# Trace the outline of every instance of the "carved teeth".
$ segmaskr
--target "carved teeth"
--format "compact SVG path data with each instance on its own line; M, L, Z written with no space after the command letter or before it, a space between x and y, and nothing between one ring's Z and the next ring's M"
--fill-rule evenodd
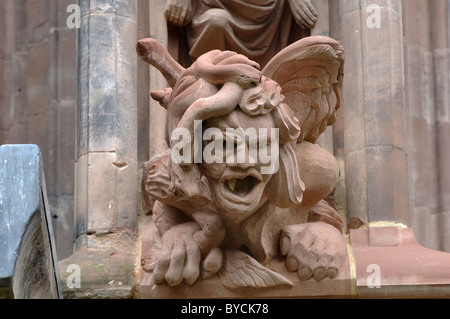
M234 192L236 184L236 179L229 179L228 181L228 185L230 189L230 190Z

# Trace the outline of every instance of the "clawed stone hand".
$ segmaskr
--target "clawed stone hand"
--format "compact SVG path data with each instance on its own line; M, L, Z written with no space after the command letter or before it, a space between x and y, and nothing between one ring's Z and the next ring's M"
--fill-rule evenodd
M194 238L194 234L198 233L201 229L195 221L174 226L165 233L162 238L162 249L160 257L156 265L154 273L154 279L156 284L160 284L165 281L171 286L176 286L180 284L184 281L190 285L194 283L201 274L204 280L218 271L222 265L222 250L218 247L211 249L202 262L202 254L199 246Z
M308 223L288 226L283 230L280 241L280 247L282 255L286 257L286 266L289 271L293 272L297 271L300 280L307 280L312 277L318 282L326 277L333 279L337 277L339 269L345 258L347 252L345 240L337 229L330 225L322 222L316 223Z

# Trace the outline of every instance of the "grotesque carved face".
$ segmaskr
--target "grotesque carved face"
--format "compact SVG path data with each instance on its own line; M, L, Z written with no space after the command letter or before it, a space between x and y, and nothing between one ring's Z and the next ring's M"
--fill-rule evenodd
M217 128L223 133L215 138L216 145L223 145L223 161L211 163L203 162L204 173L208 179L216 197L216 204L223 210L224 218L240 223L254 213L268 200L264 195L264 190L272 175L265 170L269 165L278 166L278 140L277 129L271 114L252 117L245 114L237 107L233 112L225 116L212 118L205 121L206 128Z

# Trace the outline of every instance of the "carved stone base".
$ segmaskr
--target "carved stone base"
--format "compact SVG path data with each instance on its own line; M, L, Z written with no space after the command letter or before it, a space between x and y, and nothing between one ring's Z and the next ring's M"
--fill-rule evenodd
M135 258L136 254L135 245L135 239L127 233L120 233L118 234L109 234L101 236L91 235L92 236L82 235L77 241L76 246L81 244L82 248L77 249L70 257L59 262L60 275L65 299L129 299L134 297L135 279Z
M412 229L394 226L374 227L363 227L357 230L351 230L350 235L351 249L338 277L332 280L327 278L319 282L312 279L300 281L295 273L288 272L282 260L275 260L266 267L281 274L294 285L271 288L243 288L231 289L224 287L217 274L206 280L198 279L192 286L184 283L174 288L166 284L154 285L153 274L144 270L133 262L135 254L133 247L127 250L121 249L113 251L100 249L101 247L77 250L69 259L59 262L65 298L129 298L152 299L220 299L229 298L234 299L257 298L278 299L303 298L450 298L450 254L421 247L415 240ZM70 274L65 271L70 264L78 264L81 269L81 288L69 289L65 284Z
M342 267L344 271L337 278L332 280L327 278L319 282L312 279L304 281L299 280L296 273L289 273L284 265L284 261L276 261L268 267L281 272L293 283L293 287L259 288L245 288L229 289L223 286L216 275L207 280L198 280L191 286L184 283L176 287L171 287L167 284L153 285L152 274L144 271L141 272L141 283L139 289L139 297L145 299L214 299L231 298L235 299L252 298L339 298L352 297L352 289L348 259L346 267Z
M175 287L171 287L165 283L157 285L154 284L153 273L146 271L141 268L140 275L140 283L138 286L138 294L140 298L145 299L214 299L231 298L235 299L250 298L342 298L351 297L355 291L352 284L349 258L347 257L342 264L339 275L334 279L330 279L326 278L318 282L312 278L303 282L299 280L296 272L289 272L286 267L284 259L275 259L266 267L285 277L294 286L279 286L272 288L254 288L250 287L233 289L225 287L220 280L217 274L206 280L198 279L194 284L189 285L184 282L180 285Z
M384 227L369 227L351 231L350 236L356 274L358 298L450 298L450 254L425 248L419 245L416 240L412 229L392 226ZM378 275L380 281L376 281Z
M363 227L357 230L351 230L350 235L351 249L338 277L332 280L327 278L319 282L312 279L301 281L297 279L297 274L288 272L282 260L274 260L267 268L282 274L293 283L293 287L259 288L247 288L229 289L223 286L216 275L207 280L198 280L191 286L185 283L174 288L166 284L154 285L152 273L141 269L140 280L137 290L140 299L214 299L231 298L235 299L252 298L363 298L449 298L450 291L450 254L425 248L419 245L415 239L413 229L396 226L372 227Z

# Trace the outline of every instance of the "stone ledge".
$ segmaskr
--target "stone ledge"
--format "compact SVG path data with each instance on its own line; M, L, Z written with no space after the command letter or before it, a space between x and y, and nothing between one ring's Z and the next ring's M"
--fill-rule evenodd
M80 248L70 257L59 264L63 286L64 297L68 299L124 299L129 298L152 299L241 299L254 298L258 299L333 298L390 299L397 298L449 298L450 291L450 254L421 247L416 241L412 230L401 225L391 226L361 227L350 232L351 250L350 257L340 275L334 280L327 279L317 282L313 279L299 282L295 273L288 273L282 260L276 260L267 267L282 273L293 283L294 287L283 287L258 289L252 288L242 288L231 290L223 287L216 275L205 281L199 280L191 286L184 283L174 289L166 284L154 285L152 279L152 273L143 271L140 265L136 263L136 246L130 245L127 250L126 245L113 249L111 243L122 236L114 234L99 237L104 242L108 242L110 248L104 248L100 245L87 245L92 248ZM70 264L78 264L81 269L81 289L69 289L66 282L70 273L65 272ZM369 288L368 280L373 273L369 265L378 265L380 270L380 287ZM97 236L93 235L94 239L86 240L96 242Z
M349 258L345 258L339 274L334 280L326 278L318 282L312 278L303 282L299 280L296 272L289 272L286 267L284 259L276 259L266 266L268 268L282 275L292 283L294 287L282 286L271 288L245 288L229 289L223 286L216 274L207 280L198 279L194 284L190 286L184 282L180 285L176 287L171 287L167 284L154 285L153 276L152 272L147 272L140 268L140 281L137 289L139 297L143 299L223 299L221 298L240 299L254 298L263 299L292 298L350 298L352 295L352 282L350 268Z
M88 236L83 234L77 241L83 240L83 247L79 248L69 257L59 262L60 275L64 297L66 299L129 299L135 297L135 283L136 285L135 264L136 256L134 244L131 238L127 238L127 234L108 234L99 236L95 235ZM79 281L79 285L75 284Z
M392 226L370 227L350 231L350 237L355 265L357 290L359 298L450 298L450 254L425 248L417 244L412 228L401 228ZM375 272L371 266L379 267L379 285L374 285L370 280ZM371 288L368 286L380 286Z

